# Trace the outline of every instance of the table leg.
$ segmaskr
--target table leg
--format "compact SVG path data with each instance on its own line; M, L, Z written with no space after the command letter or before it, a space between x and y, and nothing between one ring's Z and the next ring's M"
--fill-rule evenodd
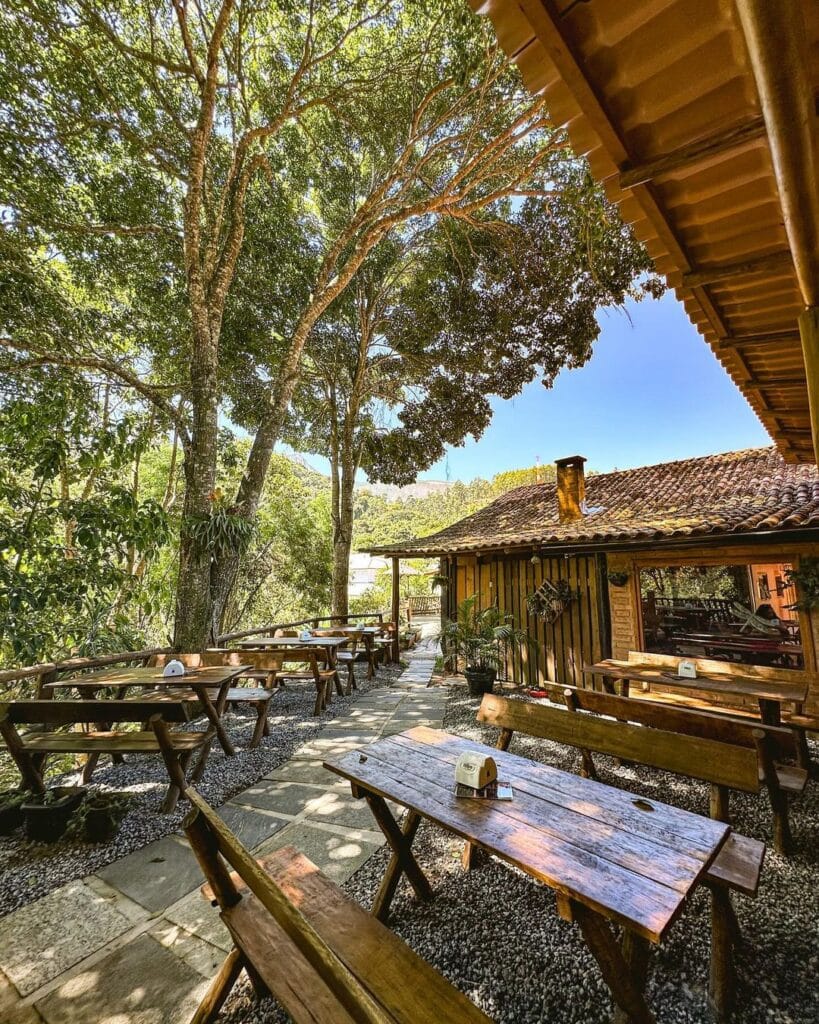
M643 992L645 985L649 952L648 941L632 932L626 931L622 950L618 944L608 924L601 916L584 905L571 900L571 911L591 952L597 961L617 1008L614 1020L618 1024L655 1024L655 1018L646 1004Z
M401 876L400 863L397 854L393 852L389 865L380 885L372 906L372 914L381 920L385 920L389 914L389 909ZM411 846L421 821L421 816L413 811L409 811L401 831L407 844Z
M336 648L333 646L327 648L328 654L328 661L329 667L334 671L333 680L337 695L344 696L344 690L341 681L338 669L338 661Z
M236 752L224 728L222 717L229 681L220 688L219 695L217 702L218 707L214 705L208 692L208 685L197 685L193 680L190 684L202 706L205 714L213 727L224 751L229 756L234 756Z
M711 953L708 1001L718 1021L723 1021L729 1018L734 1006L736 983L733 952L739 930L731 903L729 890L714 885L711 889Z
M760 716L763 723L774 726L779 726L781 723L781 706L779 701L761 698L759 698L759 702Z
M388 918L390 904L401 875L405 873L417 896L423 900L430 900L433 894L429 882L423 874L410 848L419 824L413 820L411 811L405 826L406 832L402 830L391 813L384 798L354 785L353 796L364 796L393 853L390 863L382 881L372 913L384 922Z

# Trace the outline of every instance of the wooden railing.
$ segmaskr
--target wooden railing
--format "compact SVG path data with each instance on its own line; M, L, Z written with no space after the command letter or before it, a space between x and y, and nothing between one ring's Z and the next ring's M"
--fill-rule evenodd
M139 662L146 663L153 655L173 653L172 647L155 647L136 651L111 653L94 657L77 657L58 662L40 663L33 665L0 670L0 691L11 684L29 679L36 683L37 696L48 696L49 691L45 691L44 687L65 675L78 674L107 666ZM364 619L376 619L380 626L384 620L384 612L372 612L355 615L314 617L293 622L279 623L223 635L217 638L218 644L245 637L270 633L280 628L290 628L306 625L317 629L321 623L335 624Z
M371 612L365 613L331 616L313 617L291 622L271 624L246 630L221 635L216 639L219 645L235 640L257 635L272 634L275 630L305 626L317 629L322 623L337 624L343 624L353 620L358 621L362 619L376 619L379 625L383 624L384 618L384 612Z
M43 663L0 671L0 687L34 677L37 681L37 696L47 696L48 692L43 691L44 686L67 674L76 674L111 665L139 662L146 663L153 655L170 653L172 649L168 647L157 647L138 651L114 653L95 657L74 658L54 663Z

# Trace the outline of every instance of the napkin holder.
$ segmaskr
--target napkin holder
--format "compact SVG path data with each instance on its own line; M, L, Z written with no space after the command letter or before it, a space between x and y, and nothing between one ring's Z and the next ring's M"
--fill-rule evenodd
M490 756L477 753L464 753L459 756L456 766L455 779L456 783L480 790L497 779L497 769L495 760Z
M681 660L678 664L677 673L680 678L691 679L697 679L697 674L696 665L694 661L688 660Z
M177 677L185 675L185 668L181 661L172 658L165 666L163 670L163 677Z

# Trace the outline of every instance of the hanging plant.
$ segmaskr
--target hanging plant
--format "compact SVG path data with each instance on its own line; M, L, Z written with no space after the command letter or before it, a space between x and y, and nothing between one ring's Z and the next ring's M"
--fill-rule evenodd
M628 581L630 573L624 571L612 571L607 574L608 583L616 587L624 587Z
M229 552L244 553L252 542L255 531L255 524L240 513L237 506L227 504L218 488L211 496L212 505L210 515L186 517L185 524L188 535L202 546L217 555Z
M788 583L796 587L798 600L787 607L793 610L809 611L819 605L819 558L811 557L801 558L799 568L785 569L785 575Z
M550 624L554 623L563 613L572 601L576 599L577 593L570 588L568 582L560 580L553 584L549 579L545 581L531 594L526 599L527 608L530 614L541 618Z
M440 574L436 574L431 579L431 589L435 590L438 589L446 589L449 585L449 579L446 575Z

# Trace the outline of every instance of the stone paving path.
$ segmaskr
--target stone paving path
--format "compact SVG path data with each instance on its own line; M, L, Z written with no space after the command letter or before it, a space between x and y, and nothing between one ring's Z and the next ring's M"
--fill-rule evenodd
M159 840L81 880L70 883L5 917L0 924L0 1022L7 1024L187 1024L231 944L217 914L200 896L201 871L183 835L175 834ZM322 768L322 759L417 725L441 726L448 691L429 687L437 652L428 639L407 655L409 665L391 688L375 689L359 696L345 716L336 719L281 766L221 806L220 814L247 846L259 853L294 844L338 883L345 881L384 841L365 803L351 798L348 785Z

